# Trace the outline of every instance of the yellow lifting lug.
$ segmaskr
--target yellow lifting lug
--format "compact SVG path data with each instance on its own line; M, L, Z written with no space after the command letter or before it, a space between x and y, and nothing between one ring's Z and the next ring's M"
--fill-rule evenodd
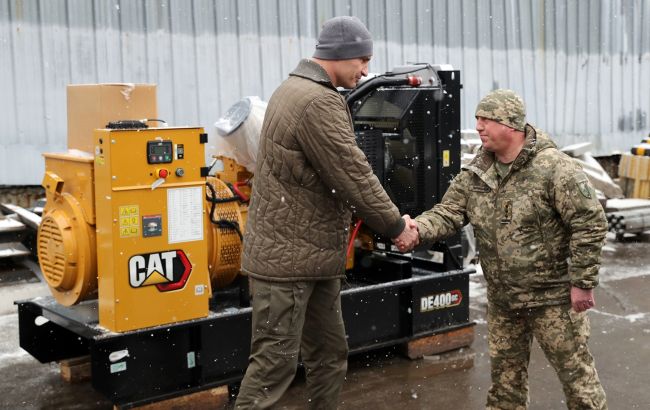
M53 195L60 195L63 189L64 180L54 173L50 171L47 171L44 176L42 183L42 185L45 189L45 190Z

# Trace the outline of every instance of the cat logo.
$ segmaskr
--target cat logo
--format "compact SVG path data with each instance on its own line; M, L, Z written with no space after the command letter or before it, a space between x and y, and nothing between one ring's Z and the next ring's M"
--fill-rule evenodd
M160 292L164 292L181 289L185 286L192 270L192 265L183 250L172 250L163 252L135 255L129 259L129 282L131 287L137 288L154 285Z

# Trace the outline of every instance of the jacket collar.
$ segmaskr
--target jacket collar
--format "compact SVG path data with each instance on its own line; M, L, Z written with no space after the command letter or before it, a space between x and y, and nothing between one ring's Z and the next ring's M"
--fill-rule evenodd
M520 169L540 151L549 148L557 148L554 142L545 134L531 125L526 123L525 130L525 141L521 151L512 164L510 173ZM494 154L481 148L474 159L465 167L476 174L489 186L494 189L498 184L493 167L495 160Z
M309 59L302 59L294 70L294 71L289 74L291 76L295 76L305 78L329 87L335 90L337 89L333 85L329 76L323 67L322 67L317 63Z

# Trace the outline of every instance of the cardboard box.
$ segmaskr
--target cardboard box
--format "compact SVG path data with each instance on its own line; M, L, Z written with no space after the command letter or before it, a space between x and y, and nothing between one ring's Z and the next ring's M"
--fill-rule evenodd
M94 149L93 130L100 128L105 128L108 122L122 120L136 120L148 118L152 119L157 118L157 105L156 84L112 83L108 84L83 84L67 85L68 148L93 153Z

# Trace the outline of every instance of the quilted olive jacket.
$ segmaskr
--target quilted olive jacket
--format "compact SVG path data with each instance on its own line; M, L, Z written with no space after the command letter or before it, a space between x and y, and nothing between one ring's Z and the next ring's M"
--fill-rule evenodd
M315 62L304 59L274 93L269 101L261 134L253 190L244 240L242 272L254 278L275 281L322 280L344 277L345 257L352 212L376 232L391 237L397 236L404 229L404 222L370 167L364 154L356 145L350 113L344 100L332 84L325 70Z

